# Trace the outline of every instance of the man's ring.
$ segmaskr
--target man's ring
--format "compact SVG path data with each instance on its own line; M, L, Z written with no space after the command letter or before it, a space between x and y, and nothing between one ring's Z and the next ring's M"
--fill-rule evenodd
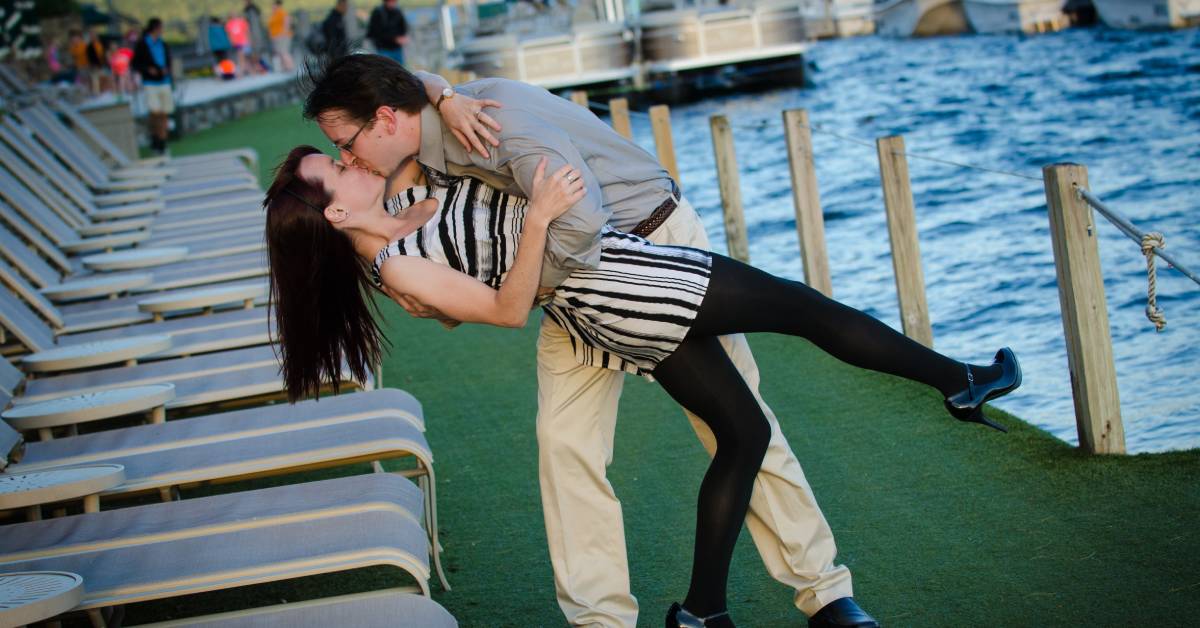
M568 183L574 183L579 178L578 176L573 174L574 173L569 173L566 177Z
M479 118L482 113L482 110L477 110L474 114L474 116L477 120Z

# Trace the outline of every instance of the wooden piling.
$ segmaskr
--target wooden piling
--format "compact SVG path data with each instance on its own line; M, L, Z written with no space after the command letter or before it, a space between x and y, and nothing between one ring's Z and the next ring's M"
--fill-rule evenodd
M913 201L903 139L900 135L877 139L877 148L892 254L903 331L908 337L929 347L933 348L933 338L926 300Z
M823 219L815 170L811 135L806 109L783 111L783 120L788 150L797 228L805 275L805 282L811 287L832 298L831 278L825 240Z
M589 108L587 93L585 90L572 90L570 93L570 98L574 103L586 108Z
M632 130L628 102L627 98L618 98L609 100L611 122L615 131L627 139L632 139Z
M725 116L718 115L710 117L710 124L723 210L728 252L730 257L748 263L750 259L748 245L733 136L729 123Z
M1043 172L1071 382L1080 447L1090 453L1121 454L1126 450L1113 357L1112 346L1093 210L1076 192L1076 187L1088 189L1087 168L1076 164L1055 164L1044 167Z
M670 121L670 113L668 105L655 105L649 109L650 119L656 147L657 156L660 163L668 172L673 179L682 187L682 183L680 180Z

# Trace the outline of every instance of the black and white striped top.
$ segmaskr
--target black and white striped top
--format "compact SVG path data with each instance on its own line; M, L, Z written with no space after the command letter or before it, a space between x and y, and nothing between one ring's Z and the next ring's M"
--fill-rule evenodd
M712 256L706 251L684 247L656 245L644 239L605 227L601 234L601 259L598 268L576 270L567 278L543 308L547 315L570 335L575 356L581 364L647 375L678 347L689 330L707 290ZM431 196L440 200L440 209L422 228L382 249L375 258L372 273L377 286L380 281L379 268L393 255L417 255L463 272L496 289L501 285L513 264L527 207L526 199L505 194L473 178L458 178L428 186L412 188L386 201L387 210L393 214Z

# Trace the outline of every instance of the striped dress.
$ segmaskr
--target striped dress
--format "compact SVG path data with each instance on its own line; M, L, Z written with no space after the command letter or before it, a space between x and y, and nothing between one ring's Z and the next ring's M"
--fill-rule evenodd
M576 270L559 286L548 303L542 305L546 315L569 334L576 358L581 364L647 375L679 346L689 330L707 290L712 256L706 251L684 247L656 245L644 239L606 227L600 233L601 256L598 268ZM457 178L440 181L435 185L412 188L386 200L386 208L393 215L422 200L432 197L439 199L440 209L422 228L382 249L374 260L372 272L376 285L380 285L380 269L387 259L396 255L419 256L461 271L498 290L513 264L528 204L526 199L505 194L473 178Z

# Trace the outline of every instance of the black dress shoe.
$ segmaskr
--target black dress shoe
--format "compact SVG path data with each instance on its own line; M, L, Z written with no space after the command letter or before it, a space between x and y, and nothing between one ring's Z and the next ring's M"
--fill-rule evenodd
M1001 374L992 381L976 385L971 368L967 367L968 388L945 398L945 408L959 421L981 423L1002 432L1008 432L1005 428L985 417L981 409L984 403L1012 392L1022 384L1022 374L1020 366L1014 353L1007 346L998 351L993 364L1001 366Z
M843 597L829 603L809 619L809 628L843 628L847 627L860 628L879 628L879 623L857 605L852 597Z

